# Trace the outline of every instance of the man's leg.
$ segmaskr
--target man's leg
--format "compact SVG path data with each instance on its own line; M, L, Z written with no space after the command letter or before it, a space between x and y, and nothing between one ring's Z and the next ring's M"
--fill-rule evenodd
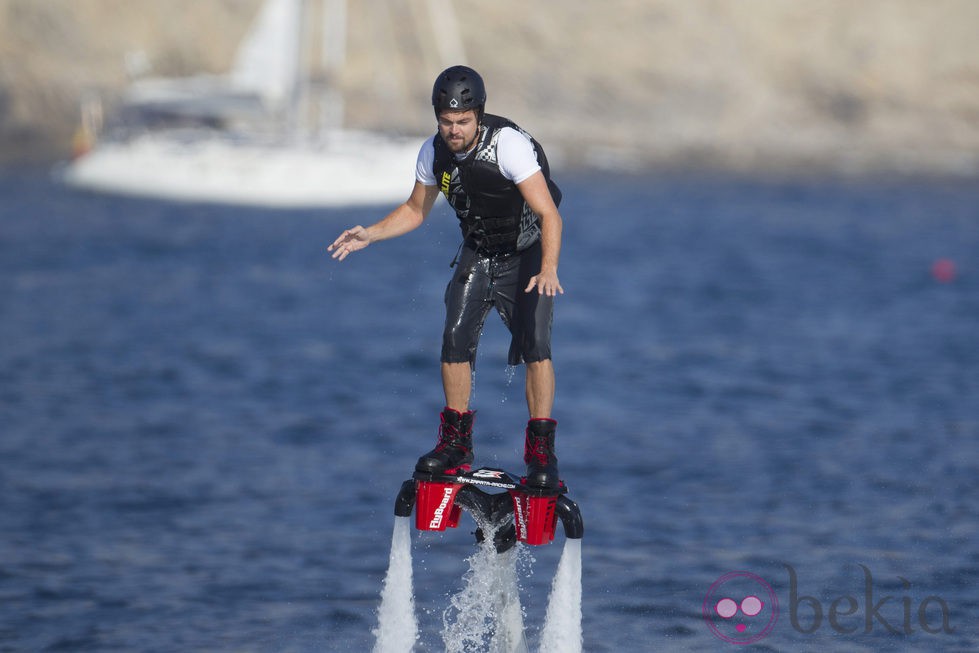
M520 256L517 283L508 288L510 303L501 304L513 335L508 359L511 364L526 363L526 397L529 415L525 436L524 460L527 465L526 483L531 486L553 491L560 487L557 459L554 450L556 423L551 417L555 395L555 373L551 359L550 340L554 298L534 292L524 293L528 279L540 270L540 248L538 244Z
M474 413L469 408L472 380L472 366L483 322L492 304L486 300L489 294L488 262L474 260L474 250L464 247L460 255L460 267L447 286L445 297L446 317L441 356L441 371L445 401L445 408L440 415L439 439L435 449L421 457L416 465L416 471L440 473L462 466L468 466L473 460L472 432Z
M552 363L549 358L540 361L527 363L527 386L526 391L530 419L527 424L524 459L528 466L526 478L528 485L549 489L559 488L559 474L554 447L556 424L550 417L554 399L555 377Z
M555 394L555 375L551 359L546 359L541 361L526 363L526 395L530 419L550 418Z
M468 411L471 392L472 378L472 367L468 361L460 363L442 363L441 367L443 387L445 396L446 406L462 413Z
M471 366L470 362L456 363L448 363L442 362L442 374L446 405L440 416L439 441L434 449L420 457L415 468L417 472L442 473L459 468L468 469L473 457L472 429L474 414L467 409L471 387Z

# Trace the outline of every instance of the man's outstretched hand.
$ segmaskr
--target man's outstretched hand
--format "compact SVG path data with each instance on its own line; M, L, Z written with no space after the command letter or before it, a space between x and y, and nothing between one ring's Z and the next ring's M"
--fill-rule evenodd
M358 225L342 232L340 236L327 248L328 252L332 252L332 258L342 261L351 253L365 248L371 243L370 238L365 228Z

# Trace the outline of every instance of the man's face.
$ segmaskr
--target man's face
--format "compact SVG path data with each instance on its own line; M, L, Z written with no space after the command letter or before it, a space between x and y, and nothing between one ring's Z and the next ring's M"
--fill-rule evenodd
M475 109L471 109L463 111L452 111L448 110L440 112L438 116L438 127L440 135L453 153L461 153L467 151L474 141L478 128L478 121Z

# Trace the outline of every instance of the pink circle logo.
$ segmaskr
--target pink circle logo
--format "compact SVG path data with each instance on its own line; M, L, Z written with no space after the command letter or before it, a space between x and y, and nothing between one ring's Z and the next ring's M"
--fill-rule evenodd
M769 584L757 575L740 571L726 574L715 581L708 591L703 604L703 616L709 628L720 639L733 644L744 645L759 641L771 632L778 618L778 601L774 591Z

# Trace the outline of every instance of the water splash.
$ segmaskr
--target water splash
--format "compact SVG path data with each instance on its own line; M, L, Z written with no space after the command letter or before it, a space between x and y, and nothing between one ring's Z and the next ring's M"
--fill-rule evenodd
M467 560L468 570L463 577L463 588L452 597L442 616L442 637L446 653L530 653L525 636L524 611L521 605L518 579L520 571L533 566L533 556L528 548L518 545L501 554L496 551L493 535L500 524L478 524L487 536ZM419 629L416 617L413 591L410 517L395 517L389 565L382 589L373 653L411 653L419 639ZM581 606L581 539L568 539L565 544L551 588L538 653L582 653Z
M411 517L396 517L394 524L388 570L384 580L378 617L378 626L372 631L376 638L373 653L411 653L418 636L418 625L415 614L412 574L411 539Z
M496 552L492 534L496 527L480 524L487 536L475 552L467 560L469 568L463 578L464 588L452 597L449 606L443 614L443 639L446 653L468 653L476 651L494 653L528 653L524 632L524 614L520 603L517 579L517 565L521 547L515 547L502 554Z
M504 371L505 389L501 397L501 404L506 402L508 392L513 383L517 371L517 367L512 365L507 365Z
M581 605L582 590L581 583L581 539L567 539L551 588L540 645L539 653L582 653Z
M470 402L472 403L476 402L477 398L477 381L475 365L471 365L470 374Z

